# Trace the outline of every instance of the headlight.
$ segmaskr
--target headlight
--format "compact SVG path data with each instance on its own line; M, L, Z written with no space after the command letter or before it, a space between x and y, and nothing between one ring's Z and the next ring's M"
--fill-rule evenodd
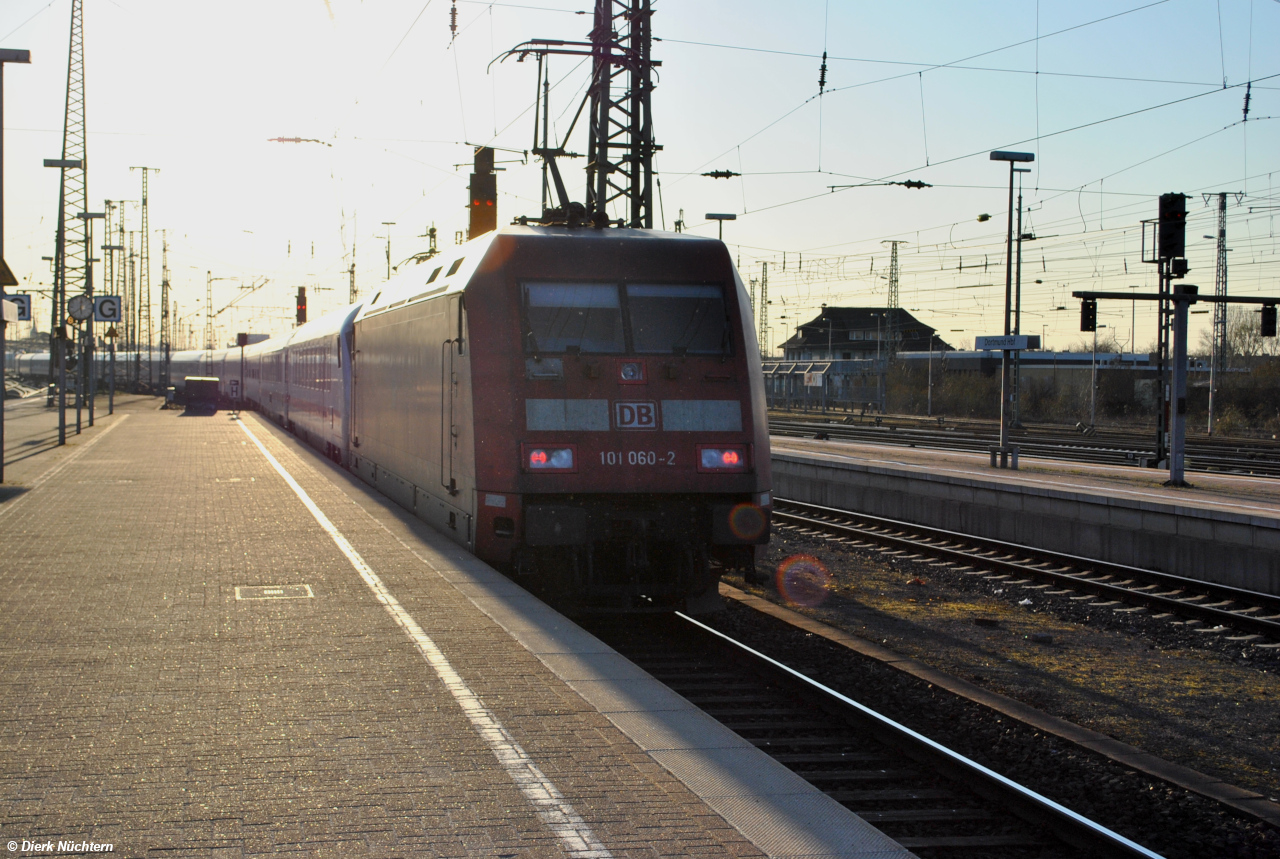
M576 460L574 446L551 446L523 445L522 450L525 470L530 471L572 472L576 471Z
M639 384L645 382L645 366L643 361L624 361L619 366L619 378L622 383L631 384Z

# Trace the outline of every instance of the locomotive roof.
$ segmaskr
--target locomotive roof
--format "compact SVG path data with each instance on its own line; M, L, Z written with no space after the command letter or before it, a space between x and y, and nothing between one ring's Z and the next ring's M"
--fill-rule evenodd
M422 299L462 291L484 259L494 242L500 240L514 240L518 245L531 241L600 242L665 241L721 243L715 239L681 233L627 228L606 228L524 225L509 225L431 257L417 260L412 266L405 268L377 289L356 318L361 319Z

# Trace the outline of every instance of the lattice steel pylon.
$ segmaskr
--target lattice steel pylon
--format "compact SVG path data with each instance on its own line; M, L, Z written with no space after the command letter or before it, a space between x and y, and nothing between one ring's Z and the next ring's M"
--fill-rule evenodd
M891 255L888 294L886 305L886 336L888 343L886 350L887 359L891 360L896 357L897 345L899 298L899 275L898 246L903 240L890 240L883 243L891 244Z
M1227 356L1227 302L1219 301L1214 304L1212 332L1212 347L1208 409L1207 432L1212 435L1214 427L1216 389L1219 381L1218 374L1224 369ZM1217 252L1215 282L1215 298L1226 298L1227 291L1226 205L1227 192L1221 192L1216 195L1218 199L1217 238Z
M140 249L141 267L138 292L139 342L145 337L146 358L145 359L147 384L151 385L154 381L152 354L154 342L154 332L150 286L148 181L148 172L159 172L159 168L142 167L130 167L130 171L142 170L141 223L141 234Z
M57 333L65 318L68 289L78 294L84 290L88 260L88 249L85 242L87 220L77 216L87 210L87 179L82 0L72 0L67 84L64 115L64 128L60 171L61 177L55 250L55 283L50 326L51 352L55 354ZM65 418L60 416L60 443L65 443ZM77 167L64 166L69 162L79 162Z
M625 198L628 212L626 226L652 229L652 161L654 150L650 96L652 91L651 28L651 0L597 0L592 34L593 76L591 91L591 125L587 156L587 207L589 218L601 213L607 218L610 203Z
M162 261L160 341L161 365L159 380L162 392L166 391L170 381L170 358L172 342L172 324L169 305L170 283L167 256L168 247L167 240L167 231L162 231Z
M586 221L601 226L612 224L648 229L653 228L653 154L662 148L654 143L651 111L652 69L662 64L651 59L651 0L596 0L593 27L586 42L538 39L528 41L505 53L502 57L534 55L544 57L551 54L592 57L592 80L585 99L590 102L587 157ZM550 148L544 134L543 146L534 149L549 165L560 200L560 218L575 222L564 188L554 158L569 155L562 146ZM608 215L611 204L625 202L626 214L616 219Z
M114 279L110 282L114 289L114 293L123 299L126 294L128 277L128 263L127 250L125 246L126 226L126 208L125 204L133 201L120 200L115 201L117 217L114 222L114 245L119 249L114 253L120 255L113 262ZM119 344L128 343L128 333L127 314L122 319Z
M763 261L762 266L759 294L759 301L757 306L758 344L762 357L768 357L769 353L768 340L769 333L768 312L768 261Z

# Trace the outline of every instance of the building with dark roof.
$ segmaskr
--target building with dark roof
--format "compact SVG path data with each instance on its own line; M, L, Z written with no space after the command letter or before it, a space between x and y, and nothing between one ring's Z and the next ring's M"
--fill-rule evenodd
M814 319L799 326L794 335L783 344L784 361L827 361L873 359L891 352L951 351L952 347L938 337L935 329L921 322L906 310L880 307L827 307ZM889 349L892 326L896 349Z

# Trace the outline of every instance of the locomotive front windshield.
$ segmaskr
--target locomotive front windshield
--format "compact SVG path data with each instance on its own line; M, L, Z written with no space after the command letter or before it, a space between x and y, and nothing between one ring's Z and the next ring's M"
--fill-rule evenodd
M635 284L525 283L524 292L527 325L525 352L556 352L721 355L730 353L729 327L723 292L719 286L684 284Z
M621 308L617 288L614 284L537 283L525 285L526 308L530 330L526 345L526 352L565 352L572 346L583 352L621 353L625 351Z
M634 284L626 286L627 306L635 353L682 353L702 355L719 355L728 352L728 329L722 290L718 287L698 285L655 285Z

